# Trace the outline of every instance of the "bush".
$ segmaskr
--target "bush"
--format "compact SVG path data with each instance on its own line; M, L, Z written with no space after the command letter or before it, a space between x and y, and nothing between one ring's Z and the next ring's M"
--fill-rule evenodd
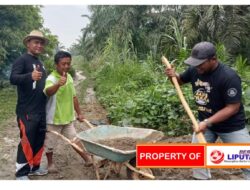
M108 117L113 124L121 126L132 125L139 127L151 128L163 131L169 135L173 135L175 136L187 134L191 132L191 125L175 91L172 85L162 73L155 72L153 67L146 62L140 63L133 63L129 62L124 64L106 65L103 68L97 75L96 84L97 95L99 99L108 111ZM189 102L192 98L192 92L189 86L184 89Z

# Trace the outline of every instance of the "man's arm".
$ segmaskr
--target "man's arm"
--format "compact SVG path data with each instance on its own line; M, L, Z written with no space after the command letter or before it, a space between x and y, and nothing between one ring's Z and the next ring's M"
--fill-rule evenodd
M32 74L31 72L27 73L23 73L24 71L24 64L25 64L23 60L18 60L20 61L17 61L13 64L10 76L10 83L14 85L17 85L29 82L32 82Z
M45 90L47 96L52 96L57 92L60 87L59 83L54 84L53 86L49 87Z
M67 76L65 72L64 72L59 81L55 84L45 89L45 94L48 96L52 96L57 92L59 88L65 84L66 84L67 80Z
M234 104L230 104L226 105L223 109L220 110L212 116L207 119L207 122L211 124L214 124L225 121L226 120L238 112L240 108L241 103L236 103ZM201 131L203 131L208 127L206 122L204 121L203 121L199 123L200 132Z
M84 117L81 113L81 110L79 104L78 98L76 96L73 98L74 104L74 108L77 114L77 119L82 122L83 122Z

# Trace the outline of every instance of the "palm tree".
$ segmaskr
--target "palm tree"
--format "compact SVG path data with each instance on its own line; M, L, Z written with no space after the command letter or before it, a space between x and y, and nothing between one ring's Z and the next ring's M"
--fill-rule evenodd
M90 17L90 24L83 31L83 36L82 43L84 43L86 38L90 36L93 40L91 41L94 43L97 50L101 51L105 45L105 43L108 39L112 32L112 37L117 38L118 47L122 48L127 47L132 51L136 53L139 58L143 58L147 53L156 51L160 36L159 34L164 32L167 24L169 23L169 16L177 17L177 15L181 13L181 6L89 6L92 13Z
M187 42L190 46L191 47L196 43L200 41L210 41L215 43L219 41L218 37L219 38L222 30L225 26L224 27L225 19L225 12L223 8L223 6L215 5L211 5L213 6L192 6L188 8L184 14L184 18L182 22L184 30L184 35L188 38Z
M230 6L213 5L209 6L192 6L184 13L185 15L183 20L184 34L188 38L187 42L190 48L196 43L200 41L210 41L214 43L223 43L231 56L231 60L236 55L243 52L241 46L245 44L250 41L248 40L250 23L249 20L249 6Z

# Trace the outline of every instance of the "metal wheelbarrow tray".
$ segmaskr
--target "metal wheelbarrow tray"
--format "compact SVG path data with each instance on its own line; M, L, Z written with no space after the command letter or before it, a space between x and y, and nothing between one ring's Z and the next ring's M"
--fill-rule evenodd
M122 138L127 137L135 139L137 143L140 142L148 143L151 142L156 142L160 140L164 135L162 132L151 129L140 128L128 127L119 127L111 125L99 125L101 126L84 131L81 132L77 134L77 137L82 140L87 151L93 154L110 160L116 162L124 162L129 160L135 157L136 153L136 149L132 150L125 151L101 144L98 143L98 141L103 140L107 140L117 138Z

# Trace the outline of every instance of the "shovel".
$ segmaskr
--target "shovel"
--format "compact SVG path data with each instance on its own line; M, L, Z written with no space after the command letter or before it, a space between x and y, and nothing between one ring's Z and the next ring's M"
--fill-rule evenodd
M184 108L191 120L193 124L195 132L199 130L199 125L190 108L186 101L178 82L176 77L172 77L172 80L175 87L178 95ZM206 141L202 132L198 132L197 134L196 132L196 136L200 144L201 143L206 143ZM162 62L168 67L166 68L171 68L171 66L167 59L163 56L162 57Z

